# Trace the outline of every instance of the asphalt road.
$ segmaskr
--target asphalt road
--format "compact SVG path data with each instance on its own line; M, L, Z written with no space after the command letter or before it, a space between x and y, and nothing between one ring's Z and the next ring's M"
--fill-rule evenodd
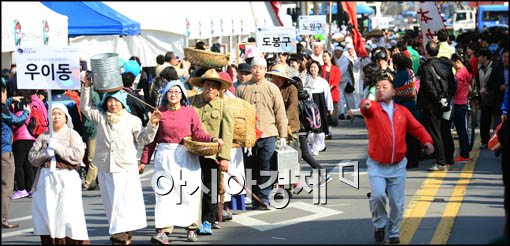
M340 126L333 129L334 139L327 141L327 150L316 157L327 169L333 180L325 186L326 201L319 204L314 204L313 192L294 194L286 208L266 211L247 210L234 215L233 220L224 222L222 229L214 230L211 236L199 236L199 240L192 244L373 244L373 230L367 195L370 190L366 173L367 143L367 132L362 119L353 121L341 121ZM443 244L489 244L502 238L504 225L503 190L501 175L501 162L491 151L474 149L470 155L477 159L464 164L455 164L449 171L432 173L425 171L431 164L431 160L421 161L419 168L408 169L405 195L406 207L401 227L401 243L424 244L438 243ZM11 202L10 211L10 221L21 224L17 229L2 229L2 244L40 244L39 237L32 234L31 198L22 198ZM108 226L99 190L82 192L89 236L92 244L109 244ZM152 166L148 166L142 177L142 181L148 221L148 227L135 232L133 238L134 244L150 244L150 238L154 232L154 193L149 183L153 173ZM340 180L341 172L338 164L359 161L359 187L355 188ZM176 228L171 238L171 244L187 243L185 229ZM354 181L351 168L341 176L345 179ZM304 162L301 169L308 172L312 169Z

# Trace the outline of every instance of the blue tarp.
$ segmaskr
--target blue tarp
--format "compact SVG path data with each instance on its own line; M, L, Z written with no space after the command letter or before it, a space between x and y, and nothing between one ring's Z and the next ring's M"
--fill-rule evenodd
M68 33L69 37L91 35L135 35L140 33L140 23L132 20L123 15L101 2L71 2L49 1L42 1L41 3L47 7L60 14L68 16Z
M357 4L356 6L356 10L357 14L367 14L369 15L374 13L374 9L370 7L367 5L361 4Z
M374 13L374 9L364 4L357 4L356 6L356 10L357 14L365 14L370 15ZM320 3L319 6L319 15L328 14L329 14L329 4L325 4ZM332 14L337 14L337 5L338 4L334 3L332 5ZM312 15L314 14L314 11L312 10L311 9L309 14Z

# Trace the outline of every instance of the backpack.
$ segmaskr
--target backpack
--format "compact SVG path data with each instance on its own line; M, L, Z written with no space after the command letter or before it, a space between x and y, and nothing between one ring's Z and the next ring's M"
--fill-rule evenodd
M300 122L305 131L310 131L319 130L321 127L321 118L319 108L317 104L314 101L310 100L303 100L299 101L299 108L298 106Z
M36 106L31 105L31 110L29 123L27 124L26 125L28 130L30 134L36 138L41 134L48 130L49 123L47 119L43 114L41 110Z

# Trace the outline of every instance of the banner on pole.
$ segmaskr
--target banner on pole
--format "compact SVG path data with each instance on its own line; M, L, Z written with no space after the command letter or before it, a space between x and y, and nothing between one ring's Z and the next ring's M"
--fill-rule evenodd
M327 22L326 21L326 15L313 15L309 16L299 16L299 29L298 34L301 35L307 35L324 34L328 33L326 31Z
M272 27L270 28L257 28L256 37L257 50L261 52L291 53L297 53L296 29L293 27Z
M416 7L417 17L419 18L420 24L421 33L423 38L423 45L425 46L427 42L433 40L433 36L437 36L438 31L445 28L444 21L437 6L435 2L417 2Z
M32 47L30 48L17 48L16 52L17 74L17 85L18 89L41 89L62 90L81 89L79 54L76 47Z

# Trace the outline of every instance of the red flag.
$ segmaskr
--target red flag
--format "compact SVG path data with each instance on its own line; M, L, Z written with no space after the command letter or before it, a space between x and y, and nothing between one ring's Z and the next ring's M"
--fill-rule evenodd
M356 6L356 2L342 2L342 6L345 12L348 13L349 17L349 23L351 23L353 27L352 29L352 33L353 43L356 52L359 57L366 57L369 55L368 54L364 46L364 45L361 34L359 31L358 27L357 18Z
M280 8L281 6L280 1L271 1L271 6L275 14L280 26L284 26L282 20L280 18L279 14Z

